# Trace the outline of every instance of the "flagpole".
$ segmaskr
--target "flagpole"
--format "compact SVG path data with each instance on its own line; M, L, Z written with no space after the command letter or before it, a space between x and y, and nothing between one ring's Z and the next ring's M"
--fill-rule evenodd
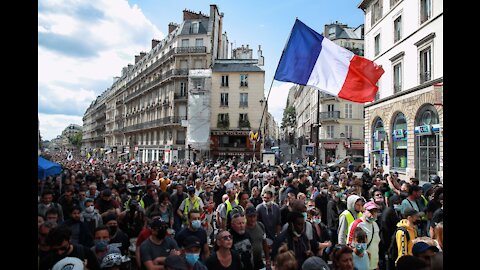
M259 128L258 130L260 131L259 136L263 136L261 137L263 141L263 138L264 134L262 134L261 129L264 115L268 104L268 100L270 95L274 80L275 74L277 73L279 65L277 63L277 67L271 82L267 96L266 100L265 101L265 106L264 106L260 122ZM293 30L293 26L292 28L282 51L282 54L279 61L279 64L282 58L286 48L290 39L291 34ZM255 149L253 155L255 158ZM297 18L296 16L295 23L297 19L298 21L298 16Z

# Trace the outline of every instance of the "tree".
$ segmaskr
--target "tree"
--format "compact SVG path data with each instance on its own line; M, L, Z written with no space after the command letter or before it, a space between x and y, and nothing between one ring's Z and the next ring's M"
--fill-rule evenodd
M68 137L70 143L76 147L78 150L81 146L82 138L82 134L83 133L79 132L73 135Z
M296 125L296 112L294 107L292 106L287 106L283 113L283 115L281 127L283 128L288 127L292 127L293 129Z

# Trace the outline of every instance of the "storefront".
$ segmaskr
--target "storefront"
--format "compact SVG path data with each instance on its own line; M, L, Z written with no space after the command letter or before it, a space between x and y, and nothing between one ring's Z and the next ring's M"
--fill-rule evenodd
M386 136L383 121L381 118L377 118L373 127L372 146L369 156L369 163L376 167L385 165L388 166L388 159L385 155L385 150L384 152L385 147L384 142L385 144Z
M211 131L211 142L210 153L213 159L225 159L235 157L240 160L249 160L253 158L253 152L254 154L253 145L249 139L249 131L241 130L230 130L226 131ZM255 148L255 155L257 160L260 159L260 143L256 143Z
M392 131L393 129L392 136L392 169L396 171L406 172L407 164L407 141L408 137L407 124L407 120L404 114L400 112L395 117L393 122Z

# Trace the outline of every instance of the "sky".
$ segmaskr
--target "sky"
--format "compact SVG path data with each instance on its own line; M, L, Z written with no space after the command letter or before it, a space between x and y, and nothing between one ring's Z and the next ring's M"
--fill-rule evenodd
M265 61L265 80L264 91L266 97L271 86L271 92L268 100L269 111L280 125L291 83L272 81L280 57L296 18L321 34L325 25L336 21L346 24L350 27L356 27L364 23L364 12L357 7L361 0L247 0L239 1L225 0L221 1L189 0L100 0L92 1L70 0L38 0L38 116L40 124L40 132L43 140L51 140L61 133L69 124L83 125L82 118L89 105L113 83L113 78L120 75L123 67L134 63L134 56L140 52L151 50L151 39L163 39L168 32L169 22L181 23L184 9L209 15L210 4L216 4L220 12L224 13L223 28L235 48L248 44L253 50L253 58L257 58L257 49L260 44Z

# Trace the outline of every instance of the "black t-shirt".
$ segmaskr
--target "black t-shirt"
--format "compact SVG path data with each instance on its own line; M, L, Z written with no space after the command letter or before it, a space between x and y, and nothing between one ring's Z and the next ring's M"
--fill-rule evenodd
M243 269L242 264L240 257L240 256L236 251L232 250L231 251L232 261L230 265L227 267L223 267L218 259L216 252L213 252L209 258L207 259L205 264L208 269L225 270L239 270Z
M431 222L431 227L435 228L438 223L443 222L443 210L442 208L438 208L433 214Z
M199 228L199 229L195 231L191 231L187 226L186 228L182 228L175 236L175 239L179 247L183 247L184 241L187 237L192 235L197 237L200 241L201 250L200 251L200 260L202 260L203 252L203 247L206 242L207 244L207 235L206 231L202 228Z
M87 263L86 267L90 270L100 270L100 266L96 257L92 250L81 245L72 244L74 248L70 254L64 254L63 256L59 256L54 252L52 251L41 260L39 266L39 270L48 270L52 268L57 262L66 257L74 257L78 258L83 261L87 258Z
M241 260L243 264L243 269L248 270L253 270L253 260L252 247L251 238L248 232L246 232L242 235L236 233L233 229L229 232L231 232L233 238L233 242L232 249L236 251L240 254Z

